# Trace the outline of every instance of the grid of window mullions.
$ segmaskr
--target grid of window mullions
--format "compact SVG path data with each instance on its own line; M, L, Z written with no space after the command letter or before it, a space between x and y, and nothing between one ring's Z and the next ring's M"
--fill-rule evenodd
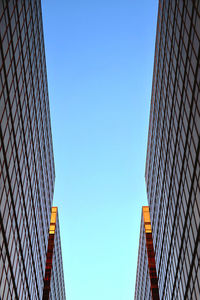
M160 115L159 114L160 108L160 103L163 101L159 101L159 97L158 95L157 97L158 91L158 82L162 82L163 85L163 79L162 81L161 77L159 81L160 72L160 68L157 68L156 80L155 95L154 97L153 95L154 101L153 100L154 111L153 118L151 121L153 124L152 132L156 132L152 134L150 148L150 160L152 156L155 159L156 156L152 154L155 153L155 148L157 145L154 141L156 138L158 127L159 126L155 127L155 124L157 124L155 117ZM149 172L148 176L151 177L155 176L154 175L153 173L155 169L153 166L154 165L154 161L151 161L150 164L152 173ZM148 180L147 182L149 193L150 194L149 199L152 199L152 186L149 186L148 182L151 182ZM163 21L164 16L162 12L161 23L161 29L160 35L162 31ZM155 111L156 103L157 103L159 102L159 106L157 111L156 109L156 114ZM159 51L158 56L159 58L161 55L161 51ZM161 37L159 40L160 44L162 41ZM159 47L159 49L163 49L163 47ZM162 74L162 79L163 77L163 73L161 70ZM166 9L164 6L162 9ZM157 64L159 64L158 61ZM165 3L164 4L165 6Z
M147 153L148 161L148 173L152 163L151 161L152 155L152 141L154 137L154 124L153 120L154 116L153 111L154 113L155 99L155 95L157 91L156 88L157 80L158 62L158 58L160 55L160 51L161 47L157 46L161 43L160 35L160 31L162 27L162 23L163 15L160 11L164 9L163 8L164 2L163 4L160 0L159 2L159 6L160 6L159 12L158 19L158 26L156 38L156 46L155 53L154 68L153 83L152 98L152 102L150 114L150 123L152 127L151 128L151 134L149 137ZM148 185L148 181L147 184L147 190L149 189ZM150 175L148 174L148 178Z
M186 249L186 253L188 248L189 249L192 249L190 250L192 254L191 257L195 258L195 254L196 252L195 247L197 247L198 241L198 236L197 232L193 233L191 231L192 229L192 231L199 226L197 222L195 226L194 224L190 224L190 221L189 215L188 211L191 211L191 206L193 203L194 202L190 200L190 205L187 209L187 213L186 211L185 213L187 217L186 218L187 223L185 223L185 227L183 230L185 233L185 240L182 239L182 245L183 249ZM187 279L189 279L187 285L188 287L191 278L191 275L189 275L188 274ZM192 244L188 244L187 243L187 248L186 247L187 240L190 243L191 239L194 236ZM194 221L194 217L193 219L194 211L193 214L190 213L192 217L191 220L193 223ZM179 256L179 261L181 257L181 259L184 263L183 257L182 259L183 251L180 258ZM186 292L185 292L187 295L188 289L187 291L188 288L189 287L185 288ZM190 229L190 233L189 233L187 228L189 228ZM195 237L197 238L196 242L194 241ZM180 262L180 267L178 268L181 268L182 264ZM191 266L195 265L193 264L195 263L191 263ZM188 237L190 237L190 240L188 240ZM196 173L199 174L199 173L200 172ZM178 246L181 247L181 245ZM181 272L181 270L178 271ZM186 273L189 274L189 272ZM199 178L199 175L198 176ZM187 224L187 227L186 226ZM186 260L187 262L187 259ZM191 271L190 272L191 274Z
M151 142L153 137L152 136L152 126L153 110L153 106L155 98L154 97L156 80L157 68L157 58L159 54L158 53L160 48L158 47L160 40L161 21L162 17L161 18L162 7L162 3L163 2L159 1L159 5L157 21L156 41L155 47L154 64L153 80L152 89L152 100L150 109L149 128L148 134L147 151L147 155L145 171L145 175L147 186L147 195L149 195L149 188L147 179L149 176L149 171L151 164Z
M165 103L164 114L167 110L168 108L169 110L169 106L167 106L167 102L165 99ZM167 76L168 80L167 78L167 84L169 81L169 77L170 73L168 70ZM159 95L158 97L156 98L160 100L157 100L159 103L162 102L160 99ZM152 167L152 170L159 169L159 168ZM160 219L158 214L157 218L158 220ZM170 7L171 6L168 6L168 11ZM150 198L151 199L153 199L152 195ZM163 72L164 74L164 70L165 70L163 67ZM162 75L162 78L164 78L164 75ZM168 84L166 88L170 88L168 86ZM157 143L153 143L156 145L157 147ZM160 155L161 157L161 153L162 153L160 150ZM171 50L170 52L170 57L171 55ZM164 121L163 123L163 127L164 127ZM169 133L170 129L170 127L168 131ZM162 130L162 132L164 132L163 128ZM165 115L164 118L163 120L165 120ZM159 225L156 227L159 228ZM160 113L159 111L159 115L161 115ZM172 115L171 113L171 117L172 119ZM166 169L166 165L165 163L165 167ZM167 40L166 36L165 39ZM155 184L154 182L153 187ZM166 52L166 51L167 50L163 51ZM164 81L162 80L161 80L162 82ZM159 128L159 126L156 127ZM154 218L151 219L154 220ZM169 53L169 48L168 51ZM163 136L162 139L163 141ZM169 136L168 139L169 141ZM167 35L167 32L166 33ZM166 76L165 77L166 79ZM170 123L171 125L171 122ZM154 156L155 158L155 155ZM160 162L160 159L159 160Z
M1 256L1 260L0 264L5 266L5 268L1 268L0 273L0 282L2 293L6 298L8 294L9 294L11 298L13 297L17 295L17 291L16 286L14 280L14 276L15 276L10 268L12 264L11 258L8 256L9 251L7 243L5 243L6 237L6 235L9 235L11 231L11 229L9 230L8 228L7 233L6 233L3 226L3 222L1 212L0 215L0 224L1 228L0 235L1 245L0 252ZM3 215L5 219L8 219L4 210L4 214ZM5 207L5 209L7 209L8 210L9 209ZM9 279L12 278L12 281ZM7 284L4 282L7 281Z
M35 83L36 83L36 82L35 81Z
M26 120L26 119L25 118L25 120Z
M34 156L33 154L33 160L34 158L35 154ZM28 157L30 157L29 154ZM29 115L29 117L30 117L30 116ZM31 125L30 124L30 126L31 126ZM37 227L37 226L36 225L36 227ZM42 227L43 229L43 226Z
M47 80L39 80L38 83L42 82L42 89L44 101L44 109L40 109L42 110L40 111L45 113L45 116L49 116L50 113L49 110L48 102L46 100L48 92L47 87ZM40 43L39 52L40 50L40 57L41 61L40 62L41 73L45 75L47 73L42 72L42 68L46 66L47 65L43 62L45 61L44 54L44 49L43 36L42 37ZM49 118L47 119L49 123L48 126L44 127L43 133L46 135L47 139L48 145L47 149L49 149L49 152L52 147L52 141L49 141L50 138L51 140L51 136L48 131L51 126L49 120L51 119ZM41 29L40 31L38 26L38 36L43 35L43 33L43 32ZM53 186L54 182L51 175L50 177L51 179L51 186ZM36 11L38 11L38 7L35 7ZM39 11L39 12L41 16L41 8ZM46 160L47 162L53 160L49 159L51 160ZM53 171L54 169L52 166L49 167L52 168ZM42 24L39 23L40 25L42 28ZM46 88L46 95L45 92L45 86ZM51 157L50 155L50 151L49 154L50 158ZM50 175L53 173L51 172L50 172ZM44 61L41 60L43 59ZM39 20L37 21L39 22ZM44 79L46 79L45 77ZM35 4L36 6L36 3ZM41 18L40 19L41 21ZM45 70L46 72L46 69ZM46 120L46 117L45 118Z
M149 156L147 154L147 159L149 159ZM180 2L181 2L181 1L180 0ZM190 77L191 79L191 76ZM190 85L190 82L189 83ZM197 97L196 98L197 100ZM155 101L154 102L155 104ZM187 109L186 110L187 112ZM149 166L149 168L150 168L150 167ZM150 182L150 179L149 180ZM147 189L148 189L148 188L147 187ZM148 190L148 192L149 192L149 191Z
M6 81L6 84L7 94L9 93L8 90L8 86ZM6 153L4 148L4 158L5 160L6 158ZM8 170L8 166L6 166L6 168L8 176L9 176ZM9 112L7 115L7 120L9 120ZM9 188L11 191L11 185L9 181ZM3 56L2 46L1 49L1 55ZM3 136L1 131L1 136L3 142ZM12 199L12 203L14 203L14 199ZM5 71L5 65L4 67L4 73ZM8 135L8 132L5 133ZM24 265L24 269L25 271L25 267ZM27 283L27 279L26 277L26 281ZM2 147L3 149L4 147L4 146ZM8 101L7 103L9 104ZM6 116L6 113L5 114ZM7 122L8 124L8 121Z
M200 3L196 2L190 2L178 1L170 1L173 11L170 15L165 9L165 16L167 20L175 14L175 30L173 34L175 38L168 46L167 53L171 46L173 54L170 60L169 55L164 63L164 36L160 37L156 37L156 44L152 96L146 167L145 174L147 185L147 190L148 198L151 204L151 213L153 217L153 231L159 227L159 236L164 236L163 239L158 240L158 233L155 237L154 242L157 240L157 251L156 256L158 262L160 259L160 269L163 275L159 280L163 290L163 300L175 290L174 283L180 282L180 286L176 285L176 292L173 292L175 299L186 297L189 299L196 299L200 293L200 283L195 275L197 272L197 255L193 247L198 244L193 241L198 236L197 229L199 225L199 211L198 202L199 196L196 196L196 201L191 201L190 191L194 188L192 182L192 177L194 173L199 174L198 164L194 172L195 159L198 154L197 146L200 134L199 113L194 113L194 107L199 107L200 101L191 107L191 99L199 99L198 89L200 74L200 69L197 75L197 67L199 59L200 22L199 13ZM158 109L156 106L156 101L166 98L166 94L173 96L175 90L177 92L174 96L175 102L175 107L173 113L174 118L169 121L166 118L166 128L161 138L159 128L155 134L155 128L161 126L162 117L158 118ZM163 96L159 96L162 84L158 83L162 80L158 69L165 69L165 64L171 62L167 72L170 72L171 79L168 92L167 90L168 80L164 81L164 86ZM184 232L185 214L190 216L187 223L184 240L180 237ZM159 138L164 139L164 137L171 142L169 148L169 152L166 148L166 144L163 140L159 143ZM175 269L181 254L181 261L180 266L184 266L182 271ZM184 217L173 224L173 219L177 217L177 211ZM163 176L164 167L162 162L166 160L168 169ZM187 272L188 279L187 284L182 277ZM163 204L159 203L160 207L156 206L157 196ZM162 44L160 54L158 54L158 43ZM175 203L178 195L180 195L179 206ZM188 160L184 167L182 164L185 156ZM158 216L155 210L162 210L162 215ZM190 200L194 207L192 213L192 206L187 207ZM183 251L180 255L181 248L186 249L183 259ZM172 163L174 167L173 173L168 172L172 167ZM179 185L180 181L184 182L180 189ZM160 174L162 176L161 180L156 177ZM160 150L160 155L160 162L157 156ZM166 186L160 184L166 180ZM168 117L173 110L169 109ZM174 236L169 245L172 233ZM173 122L171 129L171 133L169 124ZM161 228L156 220L160 220ZM173 199L170 203L172 207L169 206L169 200ZM180 132L176 138L176 132ZM188 142L189 147L185 148ZM191 264L191 257L194 258ZM197 85L194 80L198 80ZM169 271L171 267L174 271ZM185 291L182 286L186 286ZM196 90L193 88L196 84ZM194 273L194 264L196 268ZM189 268L190 262L192 267ZM168 29L165 27L164 31Z
M187 186L187 185L188 184L184 185ZM189 144L190 144L190 143L189 142ZM197 153L198 153L198 152L197 151ZM187 213L186 214L187 216ZM184 232L184 229L183 230Z
M154 169L155 169L155 168L154 167Z
M32 149L34 151L34 147L32 148L32 143L31 145L29 139L27 140L28 137L26 133L27 132L30 130L30 126L27 122L24 135L24 140L26 141L27 151L27 156L29 159L26 158L27 163L29 163L30 169L31 171L33 168L33 166L31 162L30 155L32 153ZM45 178L43 179L47 180L47 177L50 178L51 178L53 184L52 174L51 169L53 165L52 155L50 155L50 149L52 149L52 144L50 148L49 146L49 150L48 153L50 157L47 159L47 163L50 161L52 165L48 165L48 170L50 167L50 176L47 176L47 172L45 175ZM27 80L27 77L26 77L22 79L22 68L19 67L19 72L17 72L20 76L19 81L19 85L21 89L20 92L20 96L22 99L23 91L23 84L24 80ZM53 185L50 189L50 185L48 184L49 185L44 187L48 189L48 197L44 197L44 199L48 198L48 199L52 198ZM16 87L16 79L14 78L10 81L11 83L11 87L15 94L17 94ZM17 66L18 66L22 65L21 56L23 52L22 51L24 49L21 49L21 53L20 52L17 61ZM21 109L24 115L23 117L25 117L27 114L27 107L25 106L21 108ZM6 70L10 73L8 74L12 74L13 70L13 62L12 62L9 67L9 70ZM17 120L16 114L17 114L16 110L14 107L15 114L14 112L13 118L14 122ZM45 136L43 135L44 138L50 139L50 144L51 142L49 131ZM32 179L32 173L31 176L27 175L25 175L29 177L23 177L25 178L22 180L25 180L29 178L31 181L30 176ZM17 129L16 130L22 131L19 129L19 124L15 125L17 126L13 126ZM19 34L18 32L18 37L17 44L14 46L17 47L19 43ZM41 130L43 134L44 129L45 131L44 127L44 123L40 130ZM31 219L31 213L27 215L28 220ZM19 24L16 24L15 29L17 32L19 25ZM27 51L26 49L25 56L25 61L26 63ZM27 74L27 69L28 71L27 67L25 70L25 74ZM22 11L23 7L21 7L20 13L22 13ZM25 194L25 200L27 196L28 198L28 194ZM43 93L42 97L46 97L44 93ZM44 105L43 108L41 105L41 110L44 109ZM12 11L11 18L14 14ZM23 157L22 163L25 161ZM7 45L9 46L8 48L10 49L10 44ZM46 130L50 129L47 126ZM18 152L21 153L21 159L22 157L22 152ZM16 51L17 53L16 49L14 49L14 53ZM11 57L12 54L9 53L10 57ZM40 117L42 118L45 116L43 115ZM8 31L8 28L7 28L5 32ZM36 177L37 176L35 172L35 179ZM21 132L19 132L19 135L21 135ZM20 151L19 147L18 150L16 151ZM23 26L23 31L24 29L24 24ZM24 47L24 42L22 46ZM9 89L10 91L10 87L9 85ZM25 111L23 110L25 107ZM35 143L36 145L36 141L35 139ZM47 167L45 170L47 171ZM27 33L28 32L24 33L27 34ZM42 78L43 77L39 78L42 79ZM7 149L6 149L7 151L9 150ZM41 158L44 159L44 157ZM12 68L12 73L11 71ZM12 108L13 110L13 105ZM9 162L10 164L10 159ZM14 87L15 85L15 89Z
M38 45L34 46L37 47L37 46ZM41 80L39 79L38 79L39 81ZM37 66L36 69L37 71ZM35 40L35 39L34 38L34 40ZM37 82L37 81L36 80L36 82ZM39 89L38 88L38 90L39 90ZM40 97L40 96L39 95L39 97ZM42 132L43 132L43 131L42 130ZM42 167L42 169L43 169L43 168Z
M16 226L16 217L15 213L12 208L13 208L13 198L11 193L10 195L10 181L8 175L8 169L5 158L5 150L3 146L2 148L3 153L4 151L4 157L3 164L1 168L1 172L4 184L4 189L6 193L5 198L6 196L6 201L4 200L3 202L5 203L5 207L4 212L2 209L3 214L3 218L1 222L2 232L4 229L4 224L7 231L7 239L9 235L8 229L9 231L10 225L9 227L7 221L8 219L11 225L14 226L13 230L17 236L17 240L19 237L19 232L17 227ZM12 242L13 244L13 240L9 239L9 244L6 243L6 239L5 238L4 243L7 248L8 245L7 259L11 260L10 259L10 257L13 258L10 255L11 249L12 249L11 244ZM10 220L10 216L12 215L12 223ZM20 247L19 247L21 252L22 252L22 248ZM15 283L13 280L13 284L15 287ZM9 198L11 200L8 202ZM22 269L24 267L24 263L23 265ZM3 207L0 208L3 209ZM12 278L13 279L16 277ZM12 214L11 213L12 210ZM9 256L8 254L9 252Z
M40 79L38 76L39 76L38 69L37 67L36 70L36 75L38 78L37 82L39 83L41 80L43 83L43 78ZM43 147L45 146L44 140L44 136L43 137L43 144L40 146ZM40 89L38 85L38 90L37 88L38 93L40 93ZM41 114L42 116L42 106L40 110ZM44 128L45 130L44 126L42 132L44 134ZM39 47L35 46L35 50L36 49ZM43 92L43 94L45 100L45 95ZM51 173L52 175L51 171L50 174L50 175L52 179ZM36 52L34 56L35 58L36 56ZM46 134L46 136L49 136L49 134ZM53 180L51 183L53 184ZM50 191L50 187L48 190ZM47 175L46 179L48 177ZM35 42L35 37L34 40ZM44 87L44 82L43 85ZM52 199L52 194L51 197ZM39 35L39 32L38 33ZM41 103L40 104L41 106ZM50 150L50 147L49 148Z

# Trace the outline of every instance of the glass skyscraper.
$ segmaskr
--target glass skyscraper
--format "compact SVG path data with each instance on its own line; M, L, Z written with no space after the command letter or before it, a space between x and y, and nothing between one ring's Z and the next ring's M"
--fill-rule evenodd
M200 133L200 1L190 0L160 0L159 3L154 64L147 153L145 174L148 202L150 209L153 242L160 299L183 299L194 300L200 298L200 269L199 265L200 255ZM135 300L152 299L150 288L150 281L143 224L141 221L139 254L135 290Z
M44 43L41 7L40 0L0 0L0 7L0 299L42 299L50 220L54 189L55 173L51 129ZM65 299L64 281L59 226L57 222L51 286L51 299Z

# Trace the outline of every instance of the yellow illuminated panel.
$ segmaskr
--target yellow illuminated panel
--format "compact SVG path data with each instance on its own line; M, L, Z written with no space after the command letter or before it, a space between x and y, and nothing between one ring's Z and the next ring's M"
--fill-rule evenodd
M56 223L56 213L52 213L51 216L51 223Z
M59 208L55 207L52 207L52 213L57 213L57 209Z
M57 211L58 208L56 207L52 207L51 216L50 227L49 234L55 234L56 223Z
M145 233L150 233L152 232L150 218L150 213L149 208L148 206L144 206L142 207L143 213L144 225L145 229Z

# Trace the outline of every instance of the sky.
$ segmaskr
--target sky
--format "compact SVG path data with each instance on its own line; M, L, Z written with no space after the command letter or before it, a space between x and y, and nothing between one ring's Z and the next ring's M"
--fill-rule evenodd
M142 204L147 206L146 190L144 178L153 69L158 0L57 0L43 1L42 7L49 94L56 175L54 199L54 205L58 205L67 300L133 300L134 294Z

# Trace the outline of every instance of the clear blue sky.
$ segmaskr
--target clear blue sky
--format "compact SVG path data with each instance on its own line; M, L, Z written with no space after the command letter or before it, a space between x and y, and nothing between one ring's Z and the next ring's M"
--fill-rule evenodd
M141 206L146 204L146 191L144 178L149 116L158 2L157 0L72 0L43 0L42 5L51 115L56 172L54 204L59 206L59 214L67 300L133 300L134 294L141 212Z

